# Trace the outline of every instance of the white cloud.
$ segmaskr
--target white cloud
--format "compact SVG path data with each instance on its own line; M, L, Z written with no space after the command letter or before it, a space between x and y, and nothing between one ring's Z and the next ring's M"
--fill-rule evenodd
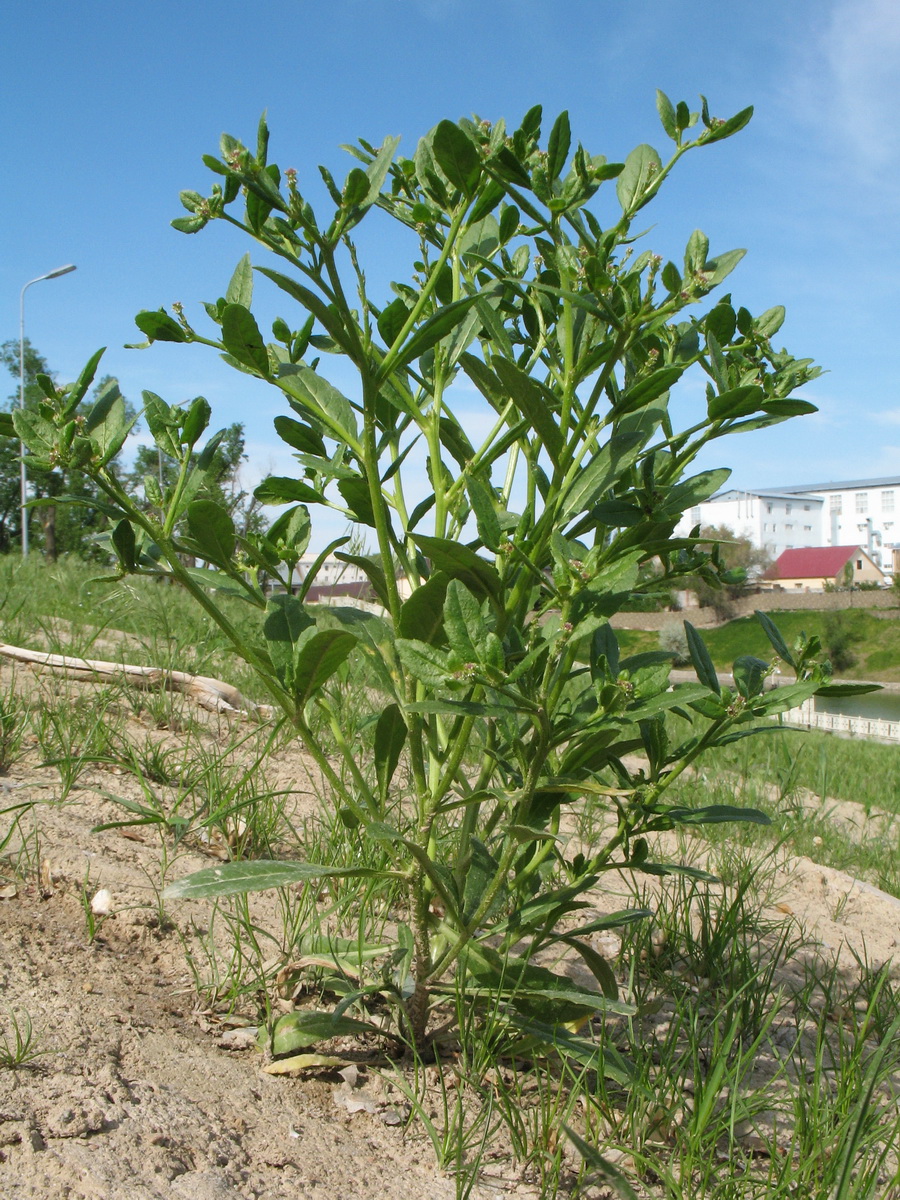
M871 419L879 424L886 425L900 425L900 408L895 408L871 413Z
M806 43L806 51L791 88L796 105L805 110L808 120L816 125L825 142L831 140L831 152L850 153L857 166L878 174L900 159L900 132L896 120L900 88L900 14L896 0L835 0L820 18L818 3L807 9L806 20L818 25L818 30ZM829 130L837 135L839 146L829 136Z

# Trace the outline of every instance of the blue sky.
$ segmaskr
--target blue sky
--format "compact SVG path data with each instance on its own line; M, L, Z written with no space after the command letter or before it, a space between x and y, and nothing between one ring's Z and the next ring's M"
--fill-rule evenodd
M291 465L270 423L280 409L277 393L229 370L205 347L122 348L139 339L133 314L179 300L201 327L200 302L222 295L237 258L249 247L259 263L265 255L218 222L192 238L171 230L181 188L208 191L212 178L200 162L225 130L251 143L261 110L269 110L270 159L299 170L302 187L315 199L318 162L343 177L350 164L339 143L402 134L402 153L440 119L473 114L515 122L537 101L550 119L567 107L575 136L591 151L619 161L639 141L665 148L653 101L656 86L696 108L702 91L719 117L755 104L755 119L743 134L687 158L650 212L656 225L644 244L677 260L693 228L707 232L713 253L744 246L749 254L728 283L736 301L756 312L781 302L789 316L777 340L798 356L815 358L830 372L802 391L821 414L719 445L707 465L730 465L736 487L853 478L900 472L900 398L896 380L900 175L900 17L895 0L762 0L752 6L698 1L688 6L645 0L291 0L274 7L227 0L127 5L112 1L8 0L2 94L7 159L0 205L0 341L18 337L19 292L24 282L67 262L77 263L78 272L28 289L25 331L63 380L73 378L96 347L109 346L104 365L135 403L145 387L174 402L206 394L218 425L244 421L250 458L247 483ZM411 269L390 241L366 244L370 280L405 279ZM259 282L255 304L263 326L281 304Z

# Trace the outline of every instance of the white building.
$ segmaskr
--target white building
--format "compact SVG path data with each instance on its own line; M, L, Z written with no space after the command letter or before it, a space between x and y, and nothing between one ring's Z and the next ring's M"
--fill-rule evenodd
M816 546L861 545L879 566L890 570L895 544L900 550L900 533L897 522L900 518L900 480L900 476L788 486L752 491L728 490L689 510L676 528L676 535L685 536L695 526L726 526L776 558L785 550Z

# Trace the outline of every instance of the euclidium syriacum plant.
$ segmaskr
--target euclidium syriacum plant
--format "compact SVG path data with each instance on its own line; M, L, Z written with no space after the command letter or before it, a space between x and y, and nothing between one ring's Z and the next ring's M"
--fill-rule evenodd
M395 138L349 147L354 163L342 186L320 167L332 207L316 215L296 172L270 164L265 118L254 149L224 135L219 156L203 159L217 179L208 198L189 190L176 228L190 235L219 220L238 227L267 252L267 266L240 260L222 299L204 305L210 326L201 334L181 309L141 312L135 320L149 342L202 343L282 394L287 410L274 425L297 459L296 475L263 480L256 497L285 509L265 534L244 537L204 487L220 434L201 445L211 408L202 396L182 408L146 391L142 415L159 449L178 464L177 481L164 490L148 475L140 498L125 491L111 464L132 425L116 386L83 405L101 354L94 355L75 385L60 390L42 376L43 404L12 419L34 462L83 470L104 493L120 575L166 576L190 593L245 663L317 766L334 809L362 849L339 864L261 859L224 864L169 884L164 898L219 897L314 880L384 884L398 913L374 973L341 999L331 1032L347 1031L345 1010L376 994L392 1006L397 1030L419 1053L429 1045L434 1007L460 992L509 1024L527 1047L552 1047L578 1069L626 1072L582 1031L596 1013L623 1011L612 969L590 944L593 932L635 920L635 912L579 923L586 895L606 871L703 874L695 868L651 860L649 837L662 830L733 821L765 822L762 813L725 804L690 807L668 801L668 788L704 753L756 731L757 723L832 685L814 639L790 651L771 622L761 616L775 653L797 682L765 691L774 662L743 655L734 664L734 688L722 687L699 634L686 629L697 682L672 686L667 652L623 657L608 619L634 594L692 577L715 583L727 578L714 545L673 533L682 514L720 489L728 470L690 471L697 454L713 440L815 410L791 394L819 371L771 344L785 315L780 307L755 316L726 297L706 302L744 256L740 249L712 256L702 232L691 234L680 267L636 246L635 218L654 200L682 156L726 139L748 124L750 108L723 122L658 95L658 112L673 147L668 162L646 144L615 164L572 143L568 114L560 114L543 142L541 108L533 108L515 131L481 120L441 121L404 159ZM343 538L323 548L363 570L382 611L318 607L305 601L315 568L300 583L296 569L321 509L336 509L374 541L372 554L342 551ZM404 266L388 297L371 295L353 235L361 222L399 222L413 245L413 280ZM366 664L360 727L371 746L371 763L342 728L336 691L353 661ZM587 799L605 804L614 820L600 841L569 848L561 818ZM690 371L706 375L706 413L687 429L674 427L670 391ZM279 289L292 311L265 340L251 311L255 275ZM489 432L472 440L452 385L465 379L482 402ZM594 987L534 960L550 949L582 958ZM240 596L257 616L254 625L234 623L222 600ZM347 396L329 380L334 357L357 374ZM689 721L685 738L670 742L665 719L671 709ZM614 189L615 212L605 224L588 206Z

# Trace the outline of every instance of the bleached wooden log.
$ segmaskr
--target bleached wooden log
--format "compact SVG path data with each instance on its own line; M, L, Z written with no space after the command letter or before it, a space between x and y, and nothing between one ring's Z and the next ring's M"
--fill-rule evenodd
M217 679L149 666L143 666L40 652L0 643L0 656L85 681L124 681L137 688L147 690L160 689L188 695L207 711L266 719L274 714L273 706L255 704L246 698L233 686Z

